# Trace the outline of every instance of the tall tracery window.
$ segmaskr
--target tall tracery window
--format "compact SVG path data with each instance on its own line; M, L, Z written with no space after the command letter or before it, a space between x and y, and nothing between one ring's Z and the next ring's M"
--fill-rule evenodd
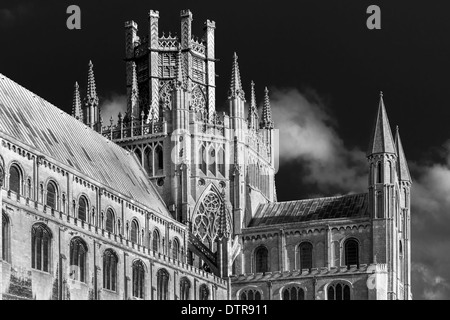
M157 294L158 300L168 300L169 298L168 290L169 276L168 272L164 269L160 269L157 273Z
M214 175L216 175L216 152L213 146L212 145L209 149L208 156L208 170Z
M376 183L382 183L383 181L383 179L382 164L383 163L379 162L377 164L377 179Z
M144 297L145 281L145 270L143 262L141 260L137 260L133 263L132 272L132 279L133 277L132 288L133 296L137 298L143 299Z
M37 224L32 227L32 268L40 271L49 272L51 242L52 236L50 231L47 227L42 224Z
M330 300L351 300L350 290L350 286L346 284L340 283L329 284L327 291L327 299Z
M110 207L107 211L106 215L106 219L105 228L108 232L113 233L114 233L115 226L115 222L114 213L112 209Z
M155 168L156 170L158 175L162 174L164 172L162 172L164 168L163 157L163 150L161 146L162 145L157 145L155 149Z
M17 194L21 195L22 177L22 172L20 168L16 165L14 164L10 166L9 179L9 189Z
M305 300L305 293L303 289L298 286L294 286L290 287L283 289L282 295L282 299L285 300Z
M312 267L312 262L313 258L312 255L313 247L311 243L307 242L302 242L298 248L299 252L300 266L300 270L307 269L311 269Z
M103 288L113 291L116 291L117 285L117 270L118 258L115 252L110 249L106 249L103 255Z
M153 241L152 248L154 252L159 252L160 244L160 235L158 230L156 228L153 233Z
M266 247L259 247L255 252L255 265L256 273L261 273L269 271L268 268L268 251Z
M203 143L199 149L198 156L198 167L201 172L205 174L207 173L206 170L207 170L206 166L206 148L204 144Z
M344 245L345 251L345 265L349 267L351 265L359 265L359 244L357 240L352 238L349 238L351 239L346 240Z
M78 219L82 221L86 222L87 217L88 213L88 203L87 199L83 196L81 196L79 200L78 207Z
M240 300L261 300L262 295L261 295L260 291L259 291L255 289L249 289L242 291L240 295Z
M179 253L180 247L178 239L175 238L172 243L172 257L174 260L178 260L179 258Z
M191 286L190 281L186 278L182 278L180 281L180 300L189 300L190 296L190 290Z
M153 155L152 148L150 147L146 147L144 151L144 167L147 172L150 176L153 176Z
M208 300L209 298L209 290L205 284L204 284L200 286L199 291L199 300Z
M221 199L217 193L213 192L208 192L204 197L200 203L198 209L194 215L193 222L193 234L205 245L209 248L213 250L212 246L217 236L218 229L218 225L220 222L220 211L222 203Z
M404 273L405 275L404 268L404 255L403 250L402 241L399 241L399 266L400 270L399 271L400 280L403 284L404 282Z
M86 282L86 269L87 251L87 246L83 240L79 238L73 238L70 244L70 266L71 270L70 274L72 279L82 282Z
M131 239L131 242L138 244L139 227L137 222L136 220L132 220L131 227L130 235Z
M225 177L225 153L222 147L220 148L219 148L216 159L216 161L218 165L218 170L220 174L224 177Z
M7 261L8 261L10 255L9 250L9 246L10 240L9 231L10 225L8 217L3 213L2 214L2 260Z
M47 185L46 204L49 207L55 209L53 210L57 210L58 190L56 185L53 181L49 181Z

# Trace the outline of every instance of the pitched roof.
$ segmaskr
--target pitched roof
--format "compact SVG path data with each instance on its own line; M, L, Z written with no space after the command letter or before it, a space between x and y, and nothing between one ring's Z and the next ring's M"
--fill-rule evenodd
M278 202L259 205L255 215L250 222L248 227L255 227L271 225L302 222L318 220L346 218L357 218L368 217L368 193L363 194L349 195L343 196L302 200L285 202Z
M406 159L405 155L401 141L399 132L399 128L397 126L396 131L395 143L398 159L398 172L399 180L402 181L410 181L411 183L411 178L409 168Z
M154 186L150 182L145 172L132 154L102 136L68 114L1 74L0 75L0 135L5 138L10 137L19 141L49 159L53 159L92 179L132 200L136 201L150 209L169 217L171 216Z
M384 94L380 93L380 99L378 111L376 120L371 139L367 155L370 155L380 153L396 153L394 143L393 137L390 126L388 118L383 99L383 95Z

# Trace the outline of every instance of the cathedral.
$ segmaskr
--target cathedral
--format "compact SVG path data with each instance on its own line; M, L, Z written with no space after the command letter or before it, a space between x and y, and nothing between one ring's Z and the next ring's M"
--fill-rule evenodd
M411 300L410 190L412 182L398 130L392 135L382 93L367 155L368 180L367 193L283 202L278 202L275 185L277 136L271 113L270 94L267 88L259 94L253 82L248 84L250 94L246 97L241 79L237 53L233 55L228 94L228 113L216 111L215 22L207 19L201 39L192 34L193 14L187 9L180 13L181 36L161 33L159 29L159 12L150 10L147 36L138 35L138 25L133 21L125 22L125 55L127 111L119 114L117 123L112 119L103 119L97 92L93 63L89 61L86 93L75 83L71 116L0 73L0 205L2 209L0 285L0 299L7 300L276 300ZM263 98L258 109L257 96Z

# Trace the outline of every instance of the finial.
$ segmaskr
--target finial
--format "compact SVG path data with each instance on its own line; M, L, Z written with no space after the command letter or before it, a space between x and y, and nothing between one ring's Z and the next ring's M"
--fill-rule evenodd
M76 118L78 120L83 121L83 114L81 104L81 99L80 95L78 82L75 82L74 91L73 101L72 110L72 116Z
M238 97L245 102L245 94L242 88L242 86L239 68L238 61L238 57L236 52L234 52L233 59L232 72L231 83L229 93L229 99L232 99Z
M111 115L110 122L111 126L113 126L113 122L114 122L113 118Z
M383 97L383 91L380 91L380 97Z
M264 93L265 91L264 103L262 113L261 129L272 129L274 128L274 124L272 120L271 111L270 100L269 95L269 91L267 87L265 87Z

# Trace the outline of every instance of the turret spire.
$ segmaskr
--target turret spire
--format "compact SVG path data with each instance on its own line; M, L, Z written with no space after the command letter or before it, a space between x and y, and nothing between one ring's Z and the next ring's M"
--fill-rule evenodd
M369 147L367 154L369 156L374 154L383 153L387 153L396 154L394 142L393 137L388 118L383 99L383 94L384 93L380 92L380 98L378 112Z
M236 53L235 51L233 59L232 72L231 82L229 94L229 99L232 99L238 97L242 100L245 101L245 94L242 88L242 86L239 68L238 61L238 57Z
M272 129L274 128L274 124L272 120L271 109L270 103L269 92L268 88L266 86L265 91L265 95L263 108L262 113L262 120L260 124L261 129Z
M87 87L87 93L85 101L85 107L86 109L84 115L84 123L92 128L96 126L98 121L99 115L98 109L99 99L97 95L95 79L93 68L93 62L89 60L88 82Z
M83 116L79 88L78 82L75 82L74 91L73 101L72 112L72 116L78 120L82 121L83 120Z
M258 114L256 100L255 88L255 84L252 80L251 85L251 100L248 113L248 123L249 129L254 129L255 131L258 127L258 120L259 116Z
M88 81L87 90L87 99L88 103L97 104L98 106L98 98L96 88L95 78L93 69L93 65L92 61L89 61Z
M411 182L411 178L409 169L404 152L402 144L400 137L398 125L396 128L395 144L398 160L397 164L398 168L398 176L400 181L404 181Z

